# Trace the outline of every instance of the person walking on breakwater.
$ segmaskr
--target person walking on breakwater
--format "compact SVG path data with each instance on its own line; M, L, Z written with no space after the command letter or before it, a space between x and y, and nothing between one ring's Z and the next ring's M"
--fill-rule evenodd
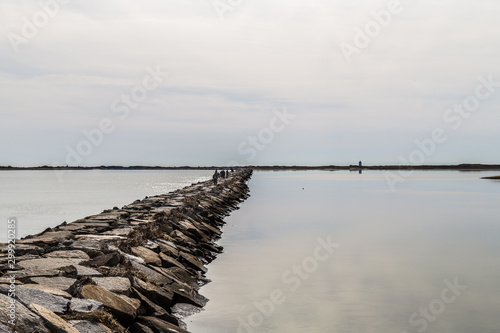
M219 176L218 170L215 170L215 172L212 177L214 184L215 185L217 185L218 176Z

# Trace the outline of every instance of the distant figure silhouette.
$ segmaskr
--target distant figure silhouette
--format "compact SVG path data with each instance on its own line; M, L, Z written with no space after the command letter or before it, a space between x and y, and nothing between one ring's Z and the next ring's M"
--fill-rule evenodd
M219 175L218 170L215 170L215 172L212 177L214 184L215 185L217 185L218 177Z

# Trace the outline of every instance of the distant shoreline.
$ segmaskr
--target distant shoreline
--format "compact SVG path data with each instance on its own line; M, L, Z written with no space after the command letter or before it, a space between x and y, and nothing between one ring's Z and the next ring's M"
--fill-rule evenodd
M500 171L500 165L496 164L460 164L456 165L374 165L360 166L356 165L342 166L331 165L323 166L282 166L278 165L270 166L255 166L251 165L247 166L199 166L195 167L191 166L178 166L174 167L152 166L106 166L84 167L60 166L18 167L6 166L0 166L0 171L57 170L210 170L236 168L249 168L254 170L269 171L306 171L310 170L319 171L327 171L348 170L352 171L367 170L446 170L469 171L487 171L496 170Z

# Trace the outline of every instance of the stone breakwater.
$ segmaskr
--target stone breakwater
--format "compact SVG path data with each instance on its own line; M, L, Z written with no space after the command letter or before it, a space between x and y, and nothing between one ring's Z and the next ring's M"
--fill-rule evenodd
M223 249L214 242L220 238L224 218L249 196L249 189L246 183L253 173L250 169L231 173L227 179L219 179L218 185L213 185L212 181L201 182L170 193L138 200L120 209L116 208L69 223L64 223L54 228L50 228L39 234L16 241L14 266L6 244L0 245L0 332L129 332L133 333L188 332L182 319L201 310L208 300L197 292L200 287L209 282L205 277L206 266Z

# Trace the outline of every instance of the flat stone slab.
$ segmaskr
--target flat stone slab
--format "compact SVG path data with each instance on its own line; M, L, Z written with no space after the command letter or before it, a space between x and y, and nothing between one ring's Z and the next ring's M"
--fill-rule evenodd
M39 259L26 260L18 262L20 266L26 269L51 270L58 269L64 267L73 265L77 265L84 260L80 259L71 258L73 259L61 258L43 258Z
M61 239L69 238L73 236L73 233L69 231L50 231L37 236L32 237L28 236L29 237L24 239L18 240L16 240L16 244L19 243L19 244L30 243L39 243L54 244L58 243Z
M130 321L134 319L136 314L135 308L130 304L122 298L115 294L102 287L95 285L84 285L81 290L81 295L83 298L92 299L102 303L113 312L114 315L121 319L126 321Z
M162 253L159 255L165 265L165 267L169 267L174 266L184 269L186 267L177 260L167 255L162 252Z
M126 239L126 237L113 235L101 235L87 234L84 234L80 235L76 235L75 238L77 240L90 240L105 241L109 241Z
M92 279L100 286L112 292L121 294L128 295L131 287L130 279L123 277L96 277Z
M64 320L56 314L48 309L40 305L36 304L31 304L29 307L30 309L41 317L47 322L47 326L50 328L51 332L64 333L79 333L79 331ZM32 333L32 330L28 331Z
M124 227L126 228L121 228L115 229L108 231L104 232L103 235L120 236L126 237L130 232L134 230L134 228L132 227Z
M52 294L56 296L60 296L69 299L73 298L70 294L62 290L57 288L52 285L34 284L25 284L24 286L29 288L36 289Z
M74 320L67 322L70 324L75 328L81 333L113 333L110 329L103 325L99 323L91 321L83 320Z
M20 280L30 279L34 277L53 277L59 275L60 271L59 269L51 269L49 270L37 268L29 268L22 270L16 271L16 278Z
M38 284L48 286L50 286L61 290L67 292L72 285L76 282L76 279L72 278L58 276L56 277L36 277L30 278L31 281Z
M96 257L90 261L89 260L89 264L95 267L107 266L111 267L115 266L119 264L121 259L120 254L117 252L112 252L114 253L104 254Z
M146 264L149 264L161 267L162 266L162 262L160 258L157 253L142 246L137 246L139 247L133 247L131 250L132 254L139 257L143 258Z
M165 289L159 287L149 282L144 281L134 277L133 280L133 286L135 289L154 303L160 305L164 308L169 308L174 298L174 293Z
M96 221L82 220L78 220L74 222L73 222L67 225L75 225L86 228L99 227L110 227L110 222L102 221Z
M24 305L28 307L31 303L38 304L42 304L55 313L62 314L66 312L68 308L69 303L69 299L65 298L61 296L57 296L39 289L31 288L24 285L20 285L16 287L16 299ZM8 294L9 287L5 286L0 286L0 293L4 294Z
M69 306L72 311L78 313L88 313L93 312L99 310L103 308L103 303L94 300L88 299L72 298Z
M153 317L140 317L139 319L140 323L141 323L146 326L153 329L154 332L177 333L189 333L189 332L179 327L167 322L157 318Z
M204 310L203 309L194 305L186 303L178 303L173 306L171 310L173 315L178 318L181 319L185 318L192 315L200 312Z
M15 247L17 255L19 255L20 256L30 252L35 252L42 253L43 249L40 247L31 243L32 242L27 242L24 244L19 243L18 244L19 240L16 240L16 247ZM7 244L3 243L0 247L1 250L7 252L8 248Z
M39 316L31 311L21 303L16 302L15 306L16 316L16 322L17 328L19 332L31 332L50 333L49 329L46 328L44 324L44 320ZM11 306L11 298L4 294L0 294L0 322L6 323L11 319L8 317L9 313L9 306Z
M174 209L176 207L160 207L152 209L152 212L155 213L161 213L163 212L168 213Z
M181 258L192 268L196 270L201 271L205 274L208 270L199 260L198 258L194 256L184 252L181 252L180 255Z
M71 245L71 248L75 249L88 250L100 250L101 248L104 244L99 240L94 238L95 239L83 239L74 241Z
M104 275L95 269L80 265L74 265L72 266L76 268L78 278L79 277L84 276L97 277L101 277Z
M68 250L66 251L55 251L48 253L44 254L43 257L48 258L57 258L74 259L78 259L89 260L90 258L86 253L80 250Z
M159 273L154 270L136 262L131 262L132 266L147 277L148 279L158 285L170 285L173 281L172 279L167 277L164 275Z
M91 220L116 220L124 216L123 212L119 211L120 212L112 213L102 213L98 215L89 216L88 219Z

